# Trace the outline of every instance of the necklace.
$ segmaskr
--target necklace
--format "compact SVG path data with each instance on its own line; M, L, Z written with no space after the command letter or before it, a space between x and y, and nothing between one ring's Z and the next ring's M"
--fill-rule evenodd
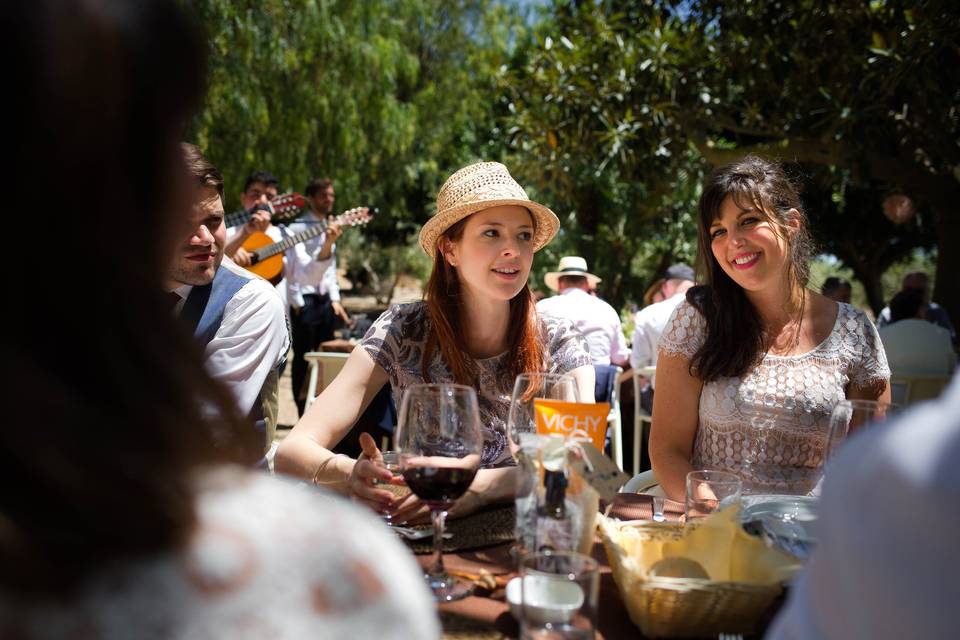
M805 287L801 291L797 317L795 323L795 329L790 328L794 321L789 311L787 312L788 320L775 332L768 327L764 328L763 342L765 351L774 355L788 355L799 346L805 311L806 293ZM789 336L788 344L779 344L784 336Z

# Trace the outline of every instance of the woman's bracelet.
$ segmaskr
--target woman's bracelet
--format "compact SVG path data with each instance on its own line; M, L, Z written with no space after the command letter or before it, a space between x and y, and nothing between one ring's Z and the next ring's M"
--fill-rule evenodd
M320 477L330 463L337 458L342 457L349 458L349 456L342 453L338 453L327 458L321 462L313 475L312 482L316 485L324 485L337 484L346 481L346 478L332 481L325 481L320 479Z

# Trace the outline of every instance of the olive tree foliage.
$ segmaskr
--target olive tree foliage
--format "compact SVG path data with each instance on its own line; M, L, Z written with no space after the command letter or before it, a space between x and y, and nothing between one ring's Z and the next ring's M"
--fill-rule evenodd
M785 161L802 180L814 233L823 249L841 258L864 284L872 307L882 306L880 278L884 269L918 249L939 246L935 297L957 318L960 313L960 264L960 217L955 210L960 198L960 44L960 4L946 0L914 1L720 0L555 2L512 59L504 90L508 100L503 125L517 163L569 223L558 247L593 258L613 297L636 296L639 282L668 260L691 257L693 206L705 170L753 152ZM905 193L917 204L918 217L899 227L888 222L880 212L884 196Z
M911 1L889 0L822 2L815 0L781 1L707 0L688 3L688 23L696 26L699 39L708 44L708 55L692 65L703 99L680 106L685 129L706 159L717 165L751 150L799 163L823 206L810 210L815 233L828 249L842 259L863 283L875 312L882 306L880 278L884 269L916 248L930 247L934 237L939 248L935 296L955 318L960 316L960 280L953 276L960 268L957 240L960 236L960 142L960 5L949 0ZM894 193L905 193L916 203L920 215L912 222L897 228L882 217L882 198Z
M503 136L510 144L510 164L562 218L560 237L546 249L538 263L538 273L554 268L561 254L584 255L593 271L605 279L598 289L610 302L639 301L645 288L668 264L680 260L691 261L696 253L695 208L705 167L675 116L677 101L690 90L683 68L691 42L691 26L661 8L646 3L624 8L609 2L587 3L556 2L530 35L517 49L503 78Z
M324 176L333 179L337 195L336 211L365 204L378 210L376 219L362 232L347 231L340 242L341 266L345 261L355 279L385 298L400 271L424 271L423 260L403 247L412 245L415 233L433 210L432 198L445 176L467 162L499 153L492 137L496 70L504 63L508 40L521 30L519 17L511 6L485 0L198 0L186 4L208 32L211 56L209 89L204 109L194 122L193 137L225 174L228 210L236 208L244 177L256 169L276 173L284 187L301 191L310 178Z

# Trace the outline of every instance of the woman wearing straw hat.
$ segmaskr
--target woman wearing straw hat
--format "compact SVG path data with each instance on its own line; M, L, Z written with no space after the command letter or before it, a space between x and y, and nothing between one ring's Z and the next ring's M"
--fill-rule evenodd
M398 405L404 388L421 382L454 382L473 386L477 391L484 434L483 468L453 513L464 514L488 503L510 500L513 494L512 458L506 439L505 427L513 381L519 373L544 370L574 374L583 397L593 398L594 374L585 340L568 321L538 316L527 282L534 254L554 237L560 225L555 213L530 199L501 163L485 162L464 167L449 177L437 194L437 213L422 228L419 244L434 261L424 301L390 307L374 324L335 380L319 397L281 445L276 458L277 471L311 479L362 500L378 511L392 512L397 523L425 513L413 495L395 505L391 492L374 487L374 480L390 480L390 472L371 461L380 457L371 437L361 435L364 453L358 461L330 451L351 428L373 395L389 380Z

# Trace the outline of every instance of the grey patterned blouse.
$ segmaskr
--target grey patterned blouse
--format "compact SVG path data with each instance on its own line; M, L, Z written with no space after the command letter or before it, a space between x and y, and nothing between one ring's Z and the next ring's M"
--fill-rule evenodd
M360 344L372 358L389 376L396 405L399 409L403 391L409 386L425 382L421 373L421 359L430 325L426 304L422 301L392 306L375 321ZM477 390L481 427L484 432L484 447L482 457L482 468L508 466L514 463L506 439L506 424L514 381L508 373L507 364L508 353L504 353L490 358L473 360L479 373L479 384ZM540 315L541 332L547 355L544 370L553 373L566 373L581 366L593 364L583 335L569 321ZM452 375L438 350L429 366L432 382L455 382Z

